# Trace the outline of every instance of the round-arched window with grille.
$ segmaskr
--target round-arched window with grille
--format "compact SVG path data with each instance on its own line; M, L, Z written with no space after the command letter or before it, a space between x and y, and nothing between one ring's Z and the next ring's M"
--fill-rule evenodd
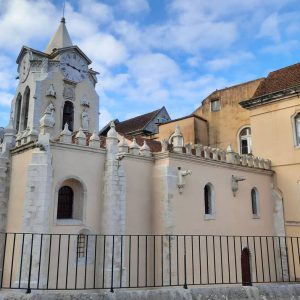
M73 217L73 210L74 194L72 188L68 186L64 186L59 189L58 198L58 204L57 215L57 219L72 219Z

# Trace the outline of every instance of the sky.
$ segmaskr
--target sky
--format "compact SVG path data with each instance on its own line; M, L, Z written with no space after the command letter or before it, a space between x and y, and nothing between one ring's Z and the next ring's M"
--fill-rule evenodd
M66 0L65 11L66 25L74 45L78 45L93 62L91 67L100 72L96 89L100 97L100 128L116 117L121 121L165 106L173 119L190 114L201 105L201 101L214 90L266 76L271 71L289 65L300 62L300 0L102 0ZM5 127L8 122L11 102L18 84L16 58L23 44L43 52L58 26L62 15L63 1L53 0L0 0L0 126Z

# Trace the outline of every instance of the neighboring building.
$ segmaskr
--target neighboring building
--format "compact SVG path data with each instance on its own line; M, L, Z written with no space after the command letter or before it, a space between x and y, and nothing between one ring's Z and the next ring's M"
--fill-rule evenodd
M171 119L165 107L160 108L160 109L141 115L132 118L121 122L118 119L114 120L116 127L117 132L127 135L136 136L150 137L158 133L158 126L171 120ZM110 127L108 123L103 129L101 129L99 135L106 136L108 131Z
M202 101L202 105L193 113L207 120L209 141L207 145L219 148L226 148L230 143L234 151L243 154L251 153L251 133L249 112L241 107L238 102L252 97L263 78L255 80L236 85L216 91L211 94Z
M204 126L202 131L195 132L192 115L169 122L159 127L158 139L167 138L175 129L176 125L184 126L183 134L185 143L201 144L209 147L210 153L216 148L224 148L230 144L233 149L243 155L251 154L261 157L268 157L272 162L272 168L275 172L274 178L278 196L284 198L285 214L285 227L288 235L300 235L300 175L300 169L299 165L300 159L300 106L299 102L300 86L300 64L296 64L271 72L266 78L262 78L223 89L215 91L204 100L199 108L194 113L206 119L208 140L199 134L205 131ZM186 124L181 124L183 119Z
M208 145L208 122L204 119L194 114L192 114L187 116L169 121L163 124L159 124L159 132L152 138L159 140L164 139L171 143L176 125L180 126L181 131L183 135L185 144L190 143L195 144L199 144Z
M241 102L241 106L249 111L252 134L253 155L266 156L272 160L272 168L275 172L276 183L282 194L284 201L285 223L287 235L300 235L300 104L299 100L300 86L300 64L296 64L272 72L260 83L254 95L245 101Z
M185 143L201 144L215 148L220 148L224 149L230 144L233 150L241 154L248 154L252 153L251 129L250 124L250 115L248 111L242 108L239 104L242 100L252 97L263 78L258 79L218 90L212 93L202 101L202 105L198 108L190 115L159 125L159 132L153 138L160 140L165 139L169 140L177 125L179 125L183 134Z

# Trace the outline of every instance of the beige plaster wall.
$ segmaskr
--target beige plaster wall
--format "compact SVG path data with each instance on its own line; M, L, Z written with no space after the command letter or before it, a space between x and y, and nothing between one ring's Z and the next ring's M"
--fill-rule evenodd
M126 157L124 160L124 167L126 175L126 234L152 234L152 221L153 199L152 188L153 190L152 179L153 166L154 164L153 159L144 159L132 157Z
M28 150L23 152L14 154L12 156L12 164L10 188L8 207L7 228L7 232L22 232L22 228L24 211L24 204L26 188L27 176L27 168L31 161L32 151L34 150Z
M96 150L86 147L71 145L72 146L55 144L57 145L52 147L53 159L53 178L52 199L53 199L51 215L51 220L53 225L52 230L53 233L61 233L65 232L72 233L77 233L84 228L90 229L91 233L100 233L100 225L101 221L100 217L101 213L101 202L103 198L103 181L105 158L105 152L102 150ZM57 204L58 190L64 180L68 179L72 178L82 182L85 197L83 207L83 219L75 224L72 223L63 225L57 221ZM84 157L82 152L84 148Z
M197 144L208 145L209 141L208 132L208 123L198 118L194 118L195 130L194 128L195 134L195 139L194 143Z
M276 179L278 187L283 193L285 216L287 235L300 235L300 192L298 183L300 180L300 148L295 146L294 127L293 116L300 111L299 99L296 97L286 99L266 105L255 108L251 110L251 122L252 132L253 150L254 154L272 159L272 167L276 174Z
M194 113L202 117L208 121L209 142L209 146L224 149L230 144L232 145L234 151L239 152L238 145L238 134L241 128L250 124L249 111L241 107L239 104L242 100L248 99L252 97L259 84L261 79L256 80L214 92L209 97L204 100L202 104ZM219 98L221 107L220 111L211 112L210 101Z
M170 201L172 201L173 227L173 233L180 234L203 234L246 235L274 235L273 216L273 202L270 189L272 181L272 177L270 172L260 171L255 172L250 168L239 168L233 167L228 164L211 164L199 159L192 160L182 159L183 155L172 155L170 159L165 158L156 162L157 166L167 165L169 160L169 164L173 178L173 185L177 184L177 169L179 166L183 170L191 170L193 175L185 177L186 184L181 195L178 189L171 191ZM216 208L215 220L205 220L204 215L204 186L208 183L213 184L215 190ZM260 205L260 218L256 219L252 218L251 203L251 188L256 187L259 193ZM244 177L246 180L239 183L239 189L235 198L231 189L231 179L232 175ZM161 222L163 222L157 210L156 213L156 222L161 225L158 233L163 233L164 227ZM162 198L160 191L156 191L156 203L160 202Z

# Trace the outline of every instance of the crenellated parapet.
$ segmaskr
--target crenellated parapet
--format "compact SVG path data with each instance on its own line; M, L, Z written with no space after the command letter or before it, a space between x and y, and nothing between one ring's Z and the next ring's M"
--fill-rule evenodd
M222 149L216 148L212 148L208 146L204 146L200 144L196 144L194 147L195 151L193 152L197 157L201 157L210 160L225 162L229 164L245 166L246 167L256 168L270 170L271 168L271 162L269 159L265 159L260 157L256 157L251 154L240 154L233 151L230 144L227 148L226 151Z
M85 148L104 149L109 153L115 155L121 156L141 157L150 158L156 153L167 152L171 152L192 157L192 156L201 158L210 161L220 162L230 164L259 169L270 170L271 168L271 160L254 156L251 154L240 154L232 150L232 145L228 145L227 150L200 144L184 143L183 136L178 125L169 143L166 139L160 142L146 139L141 137L133 137L120 134L116 131L114 124L111 124L111 129L107 137L103 140L98 135L95 130L92 135L80 129L75 133L70 132L67 123L65 126L59 137L58 142L66 144L72 144L77 146L81 146ZM114 140L117 146L113 148L109 147L111 143L107 143L108 140Z
M234 152L231 145L228 145L226 150L208 146L200 144L195 144L194 146L190 143L183 145L183 137L180 130L179 126L177 126L175 131L171 140L171 144L168 144L165 140L161 142L162 146L162 152L171 151L169 152L180 153L183 155L193 155L205 159L205 160L218 161L233 165L238 165L246 167L261 169L270 170L271 168L271 160L262 158L254 156L251 154L241 154Z

